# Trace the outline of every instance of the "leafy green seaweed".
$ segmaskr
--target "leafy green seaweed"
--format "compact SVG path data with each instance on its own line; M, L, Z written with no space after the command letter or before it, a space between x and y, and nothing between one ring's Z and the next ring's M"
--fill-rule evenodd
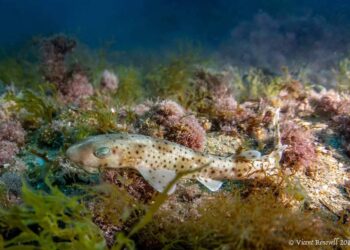
M22 90L18 95L12 92L8 92L6 96L5 95L5 100L10 101L14 101L16 105L11 108L17 112L21 112L22 116L21 118L25 124L29 124L34 127L38 127L42 122L48 123L52 122L54 117L57 112L58 106L54 98L46 95L46 91L43 87L39 87L39 90L34 92L33 90L27 89Z
M24 87L28 87L36 83L41 81L39 70L39 65L25 60L12 57L7 57L0 60L0 81L1 81L8 85L13 84L16 86Z
M261 70L255 68L251 68L245 73L237 69L232 69L233 77L233 92L238 100L242 101L247 100L258 100L259 98L275 96L282 88L282 77L274 76L266 74Z
M350 60L349 58L345 58L338 63L338 67L333 71L336 77L337 85L337 89L340 91L344 91L349 92L350 90L349 85L350 87Z
M123 105L126 105L138 102L142 97L143 92L142 81L142 76L141 74L136 68L132 67L121 67L121 68L117 70L120 81L120 82L115 98L117 102Z
M105 241L99 229L92 221L90 213L83 204L79 203L77 198L65 196L58 188L48 185L50 192L46 193L42 191L32 190L28 185L24 185L22 191L23 204L14 206L6 210L0 208L0 228L3 239L0 241L4 249L8 250L25 249L85 249L106 249Z
M191 78L193 73L195 69L195 65L199 60L197 55L192 53L188 52L189 53L172 56L167 62L154 67L147 75L146 73L145 79L150 95L162 98L169 98L174 99L184 104L188 101L188 94L191 93Z

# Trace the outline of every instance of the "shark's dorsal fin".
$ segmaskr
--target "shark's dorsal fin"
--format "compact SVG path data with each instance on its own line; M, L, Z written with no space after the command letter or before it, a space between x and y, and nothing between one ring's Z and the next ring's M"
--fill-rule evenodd
M197 177L197 180L202 184L207 187L210 191L218 191L222 185L223 183L223 182L216 180L214 180L209 178L201 177Z
M170 170L162 168L153 169L149 167L143 166L139 166L137 169L146 181L155 189L159 192L163 192L169 183L176 177L176 173L174 170ZM176 187L176 183L168 192L168 194L172 194L175 191Z
M261 153L259 151L255 150L246 150L248 151L241 152L238 156L241 158L243 158L247 160L257 160L261 158Z

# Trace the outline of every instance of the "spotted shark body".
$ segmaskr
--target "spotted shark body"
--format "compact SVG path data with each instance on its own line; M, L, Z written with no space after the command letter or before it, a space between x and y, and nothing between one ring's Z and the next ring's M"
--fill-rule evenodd
M253 150L245 151L236 156L224 157L201 153L181 145L165 140L157 139L147 136L135 134L117 133L119 134L107 134L94 136L72 146L67 151L67 157L83 169L89 172L96 172L108 168L135 168L158 192L163 192L167 185L179 174L186 172L191 172L182 178L196 179L211 191L217 191L222 185L222 180L259 179L269 176L277 175L278 169L278 163L281 157L284 148L279 142L275 151L267 155L261 156L260 152ZM174 188L168 193L175 191L175 185Z

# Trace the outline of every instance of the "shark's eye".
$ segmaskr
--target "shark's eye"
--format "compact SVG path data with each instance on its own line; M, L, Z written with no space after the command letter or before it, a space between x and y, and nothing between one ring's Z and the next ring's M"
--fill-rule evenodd
M101 159L106 157L110 155L111 153L110 149L107 147L101 147L99 148L94 151L94 155L99 158L101 158Z

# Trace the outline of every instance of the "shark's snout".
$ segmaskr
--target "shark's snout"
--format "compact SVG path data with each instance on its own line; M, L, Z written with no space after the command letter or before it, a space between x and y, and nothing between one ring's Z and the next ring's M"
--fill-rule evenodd
M77 155L75 151L76 151L74 146L71 147L70 146L66 152L66 157L71 161L76 162L78 159Z
M91 149L86 145L81 145L77 144L79 145L74 145L68 148L66 152L66 157L73 163L78 165L81 169L86 171L90 173L96 173L98 170L97 166L99 165L99 161L93 154Z
M84 160L89 158L92 157L92 152L87 145L83 145L77 144L68 148L67 152L66 150L66 155L69 160L75 163L81 164Z

